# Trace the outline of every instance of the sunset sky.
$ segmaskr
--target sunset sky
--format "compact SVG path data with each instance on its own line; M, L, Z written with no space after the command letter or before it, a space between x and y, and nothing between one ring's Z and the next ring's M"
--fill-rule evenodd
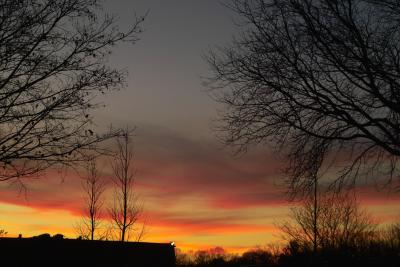
M109 125L123 126L127 124L137 126L134 139L135 167L137 171L136 191L144 205L147 233L144 240L151 242L175 242L178 247L184 250L194 250L220 246L231 252L240 252L258 245L262 246L280 239L275 226L287 219L289 205L285 199L281 171L286 162L274 155L268 146L250 147L246 154L236 156L233 149L225 147L219 142L214 130L219 107L211 98L202 84L202 78L211 74L203 57L207 50L215 46L227 44L238 31L233 22L234 16L220 1L210 0L107 0L104 9L119 16L121 28L127 28L133 19L134 13L148 15L143 25L145 31L136 45L119 45L110 59L111 64L129 71L127 88L101 99L108 105L95 114L96 124L103 128ZM30 236L46 233L54 234L60 233L72 238L77 236L73 228L81 216L83 207L81 179L74 171L62 177L56 170L50 170L40 179L24 181L27 187L26 194L21 194L16 184L0 183L0 228L6 229L10 236ZM381 222L389 222L400 217L400 193L388 193L386 189L378 192L373 187L360 182L360 202ZM105 178L112 176L108 160L103 160L101 170ZM106 194L110 200L111 187Z

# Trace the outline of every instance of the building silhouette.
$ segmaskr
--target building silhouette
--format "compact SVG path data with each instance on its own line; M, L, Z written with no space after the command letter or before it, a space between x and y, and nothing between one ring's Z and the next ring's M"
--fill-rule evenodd
M42 236L30 238L0 238L1 266L8 267L55 267L78 267L82 266L89 267L111 267L115 266L122 267L171 267L175 266L175 253L174 246L168 243L123 242L115 241L95 241L75 239L65 239L59 236L55 238L48 235L42 235Z

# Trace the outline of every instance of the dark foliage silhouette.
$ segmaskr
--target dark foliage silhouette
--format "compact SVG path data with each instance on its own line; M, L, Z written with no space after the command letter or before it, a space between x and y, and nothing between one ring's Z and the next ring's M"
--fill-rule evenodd
M182 267L259 267L286 266L290 267L307 266L324 266L328 267L347 266L362 266L373 267L386 266L393 267L397 266L400 259L400 247L392 247L391 243L396 243L395 238L390 233L391 229L398 224L395 224L383 230L381 237L378 231L372 232L371 237L359 239L359 241L346 246L339 245L327 247L320 249L315 254L310 243L305 245L295 240L291 240L283 247L279 250L261 249L253 249L240 255L228 254L216 254L211 251L202 251L191 254L185 254L177 251L176 255L177 259L176 264Z
M275 264L275 257L270 251L261 249L253 249L246 252L241 256L228 254L221 248L219 253L215 253L215 249L205 250L198 251L192 255L185 254L178 252L176 253L177 261L177 266L187 267L202 266L216 267L231 266L271 266Z
M290 241L283 251L278 260L278 266L336 266L340 265L351 266L397 266L400 259L400 251L399 247L395 248L391 247L388 242L380 237L377 232L371 232L372 236L364 237L358 240L358 242L351 245L342 246L340 245L319 250L316 255L309 249L303 246L294 240ZM387 228L384 232L388 232Z
M93 0L19 0L15 1L1 0L0 5L1 14L0 19L0 125L1 129L0 140L0 181L18 178L35 174L52 166L59 164L70 166L83 159L82 155L88 150L102 152L96 145L100 142L116 135L119 131L111 130L106 134L97 133L93 127L91 111L102 104L95 100L96 95L120 88L125 84L125 72L108 66L107 59L114 45L124 41L134 43L138 40L142 17L136 18L129 29L123 31L118 28L116 17L103 13L101 1Z
M307 162L323 147L330 156L328 164L341 163L335 184L339 188L345 185L352 185L358 176L386 178L385 183L398 176L396 167L400 153L400 83L400 44L400 5L398 1L388 0L378 1L364 0L233 0L227 5L239 15L237 22L244 31L229 46L211 51L207 57L214 74L209 83L216 100L224 104L226 108L221 117L221 129L225 143L245 149L251 144L268 142L276 144L276 148L284 154L290 162L288 174L293 182L308 178Z

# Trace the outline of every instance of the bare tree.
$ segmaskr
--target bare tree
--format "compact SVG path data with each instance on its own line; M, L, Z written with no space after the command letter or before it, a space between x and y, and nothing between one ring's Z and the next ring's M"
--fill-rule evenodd
M239 15L237 21L243 31L230 45L210 52L207 58L214 74L209 82L214 98L226 106L220 121L224 142L246 150L248 145L269 142L276 144L278 150L290 159L291 179L296 180L308 179L308 171L303 166L309 156L314 154L315 143L324 143L330 160L327 165L336 164L342 166L338 170L336 186L352 185L357 177L385 177L389 183L398 173L397 164L400 154L400 7L399 1L346 0L233 0L227 5Z
M325 158L326 148L325 141L320 143L314 143L313 147L304 159L302 160L303 164L300 169L289 166L286 172L291 174L287 182L288 186L288 190L287 192L290 200L292 201L299 197L308 204L309 209L308 212L312 219L310 222L312 227L312 241L313 253L316 254L318 248L319 224L321 192L321 189L319 184L321 176L323 176L322 164L323 164ZM297 157L297 153L293 153L292 157ZM297 173L302 173L302 175L298 175Z
M318 194L318 206L316 207L312 198L306 199L302 201L300 206L292 208L291 213L293 221L284 223L281 227L285 237L290 241L294 241L302 247L308 250L315 250L315 243L317 250L353 248L359 246L374 235L375 225L370 215L360 208L354 196L348 193L332 194L328 194ZM315 239L315 233L317 234Z
M87 150L95 150L98 143L116 135L116 130L106 134L94 133L91 111L102 104L94 99L100 93L104 93L120 88L125 84L125 72L108 66L107 59L114 45L124 41L136 43L143 17L136 17L129 29L123 31L118 28L116 17L102 11L101 0L19 0L15 1L0 0L0 151L0 181L13 179L35 174L56 164L70 165L83 159L82 154Z
M123 242L129 239L129 235L134 228L142 211L142 209L138 202L137 196L134 191L135 172L133 169L133 154L131 146L132 130L127 127L121 136L117 137L117 152L113 159L112 167L114 176L113 177L113 181L115 185L114 200L112 208L110 210L110 215L112 222L117 229L119 236L119 240ZM139 234L140 239L144 232L144 227Z
M3 229L0 229L0 237L3 237L7 235L9 233Z
M390 224L392 225L387 226L387 228L382 232L381 239L383 243L386 243L387 247L394 251L400 251L400 223L398 222L394 223Z
M85 178L84 177L83 187L85 195L85 212L84 217L81 222L77 225L76 229L79 235L83 238L91 240L98 239L104 239L106 230L99 234L102 223L101 217L102 215L101 211L104 203L103 194L106 188L106 184L99 174L95 157L88 160L86 168L87 174Z

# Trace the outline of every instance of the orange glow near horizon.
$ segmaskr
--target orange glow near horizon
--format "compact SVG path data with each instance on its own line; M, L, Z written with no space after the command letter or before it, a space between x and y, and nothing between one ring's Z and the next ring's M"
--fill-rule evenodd
M226 252L240 254L257 246L265 246L272 243L280 242L279 231L276 225L283 220L287 219L288 205L284 203L260 206L239 207L234 209L217 207L207 197L192 196L188 197L181 197L179 202L166 204L159 201L154 201L145 205L146 209L147 233L143 241L167 243L174 241L179 250L185 252L191 252L199 250L206 250L216 247L222 247ZM81 217L80 213L73 208L80 206L75 203L66 204L62 202L70 202L76 199L77 194L69 194L73 199L66 198L54 199L59 204L46 207L34 193L28 201L20 197L15 197L14 203L8 203L3 200L0 204L0 227L8 231L10 237L15 237L21 234L26 237L47 233L52 235L60 233L69 238L77 238L74 227ZM398 219L398 210L399 198L388 201L383 200L377 197L368 200L364 197L365 207L383 223L391 222ZM147 199L155 198L148 191ZM141 196L146 196L146 188ZM67 184L60 187L69 188Z
M178 249L185 252L204 250L219 246L229 253L241 253L258 245L264 245L274 240L275 227L271 225L222 225L215 228L213 226L175 225L168 223L157 222L153 224L148 225L149 229L143 241L167 243L174 241ZM0 223L1 227L7 230L9 237L17 237L20 233L24 237L29 237L47 233L54 235L60 233L69 238L76 238L77 235L74 229L74 224L78 222L80 217L70 212L63 210L43 210L11 204L0 203L0 213L2 216ZM202 231L195 230L202 229Z
M277 161L260 154L248 154L238 159L224 156L221 152L215 152L210 146L194 143L190 145L185 144L185 150L177 152L184 141L176 142L169 142L171 148L164 148L156 142L164 137L138 144L149 144L153 149L147 150L137 145L135 152L142 156L134 162L138 172L134 190L143 204L144 213L142 219L146 221L146 234L143 241L167 243L174 241L178 249L185 252L221 247L229 253L242 253L247 250L258 246L262 247L282 240L277 226L289 218L289 205L285 198L283 189L275 184L281 180L277 170L280 165ZM60 233L69 238L77 238L74 227L82 217L84 202L82 187L82 176L74 172L67 173L61 177L59 172L50 170L40 179L24 181L28 189L26 195L20 195L17 187L6 183L0 184L0 229L5 229L11 237L21 235L28 237L46 233L53 235ZM394 193L390 195L385 192L378 192L373 188L364 186L359 189L359 201L381 223L389 223L399 219L400 195ZM109 183L104 196L105 200L103 218L107 220L106 210L112 200L112 183ZM105 179L109 179L111 172L107 162L102 162L101 176Z
M209 64L200 56L216 45L228 44L239 30L233 22L236 17L234 12L218 1L115 1L105 0L103 9L120 19L121 29L131 29L135 20L133 14L144 15L151 11L143 26L144 30L137 41L118 44L110 51L109 66L131 74L122 79L127 86L110 94L100 94L89 102L100 108L89 114L95 134L107 133L110 126L114 129L136 125L131 145L134 156L132 164L135 174L134 192L143 204L144 214L140 221L145 221L147 228L143 241L168 243L174 241L178 249L186 252L221 247L229 253L240 253L258 246L263 247L282 240L277 226L288 219L290 207L284 194L286 190L281 171L287 166L284 157L275 151L278 144L267 142L269 138L257 144L249 144L247 153L237 153L237 147L226 147L217 140L228 132L220 132L219 111L224 111L224 105L215 101L212 92L203 87L207 80L199 77L212 77ZM27 189L26 195L21 194L17 183L0 181L0 229L4 229L12 237L18 236L29 237L47 233L52 235L62 234L68 238L77 238L74 227L82 217L84 204L84 194L82 188L82 175L76 171L48 169L35 179L21 178ZM400 193L377 192L371 185L361 186L359 200L381 224L400 220ZM99 163L99 175L106 180L107 187L104 196L104 212L102 217L107 220L107 209L113 201L113 186L109 179L113 174L109 158L103 157ZM113 140L108 140L105 145L112 150ZM345 162L346 158L335 154L338 159ZM341 161L337 168L345 165ZM67 121L62 124L69 127Z

